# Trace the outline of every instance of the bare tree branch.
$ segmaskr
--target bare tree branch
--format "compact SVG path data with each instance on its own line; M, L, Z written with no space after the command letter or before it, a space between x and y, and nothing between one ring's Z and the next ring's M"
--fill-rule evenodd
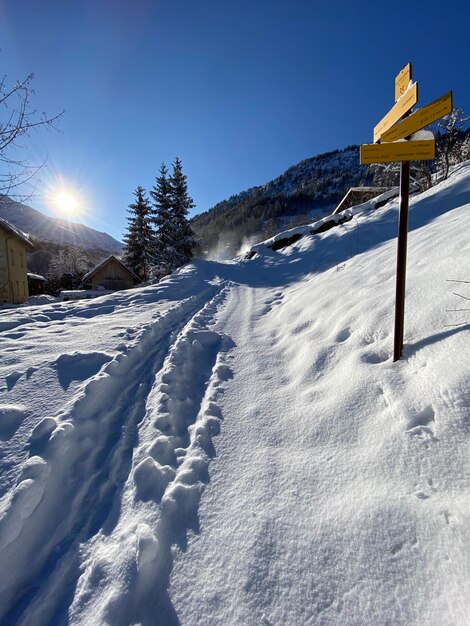
M35 109L31 108L30 103L31 97L35 95L31 85L35 75L31 73L22 81L17 81L12 88L7 88L7 76L3 75L0 82L0 202L7 197L18 199L25 198L24 193L16 193L12 196L11 191L18 191L32 180L47 161L38 164L30 163L27 158L21 158L17 155L24 150L25 146L19 141L23 137L29 137L31 132L41 127L57 130L55 124L63 114L63 112L53 116L48 116L44 113L40 113Z

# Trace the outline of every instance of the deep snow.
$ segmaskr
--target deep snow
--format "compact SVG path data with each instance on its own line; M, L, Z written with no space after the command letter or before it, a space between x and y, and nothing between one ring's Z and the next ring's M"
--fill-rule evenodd
M314 236L304 227L296 244L275 251L260 243L253 259L222 263L198 260L157 285L85 301L6 310L0 314L1 365L0 444L2 453L0 487L0 623L5 624L279 625L328 624L467 624L470 607L470 476L469 311L453 311L467 308L470 284L447 281L469 279L470 163L459 166L449 180L411 200L404 358L391 363L397 216L397 199L374 211L371 204L350 211L351 221Z

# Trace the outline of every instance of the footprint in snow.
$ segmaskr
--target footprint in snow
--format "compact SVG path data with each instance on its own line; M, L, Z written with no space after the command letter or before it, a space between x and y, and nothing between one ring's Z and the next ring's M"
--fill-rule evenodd
M415 485L415 491L413 494L416 498L421 499L427 499L431 497L430 492L431 494L436 492L436 489L433 484L433 480L429 477L426 482L426 485L422 489L422 482L420 485L419 483Z
M429 426L430 423L434 421L435 417L435 413L431 406L427 406L427 407L414 416L410 418L408 422L407 429L408 431L420 426Z
M337 333L335 340L338 343L342 343L346 341L351 335L351 330L348 328L346 328Z
M29 448L30 456L35 456L43 453L50 439L50 436L57 426L57 421L51 417L45 417L35 427L32 432L29 441Z
M373 352L363 355L362 359L364 363L375 364L380 364L385 362L389 360L390 356L386 351L382 351L380 352Z
M298 324L292 328L291 332L294 336L295 335L299 334L309 329L312 323L311 321L307 321L307 322L300 323Z
M26 408L22 405L17 405L10 404L6 405L0 405L0 440L6 441L12 438L18 429L26 415Z
M421 440L432 441L437 441L432 426L435 416L433 408L428 406L417 414L409 419L406 431L407 434Z
M443 515L445 523L448 526L453 526L457 524L458 523L458 519L447 510L445 510L440 513Z
M134 480L136 491L136 499L144 501L154 500L156 502L160 502L165 491L170 482L174 481L175 475L175 470L169 466L163 466L149 457L148 457L138 464L134 471Z
M416 498L420 499L425 500L423 499L428 499L430 496L423 491L417 491L413 494Z
M23 337L25 333L23 332L18 332L14 333L4 334L3 337L9 339L19 339Z
M23 372L15 371L5 377L5 379L7 386L8 391L11 391L14 387L23 374Z
M59 382L65 391L73 381L83 381L98 373L102 366L113 358L108 354L97 352L85 353L62 354L58 358L52 365L57 371Z

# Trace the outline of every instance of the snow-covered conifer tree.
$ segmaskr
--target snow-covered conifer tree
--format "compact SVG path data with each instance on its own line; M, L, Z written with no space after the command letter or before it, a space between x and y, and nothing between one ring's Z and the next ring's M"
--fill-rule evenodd
M126 219L129 221L127 233L124 236L125 249L123 259L124 263L136 274L143 280L147 280L150 275L150 269L154 253L155 237L151 222L151 207L149 201L145 196L145 190L139 185L134 192L136 198L135 202L129 205L128 212L132 215Z
M155 277L159 278L169 273L174 269L172 261L174 254L173 244L174 240L174 225L172 207L171 187L168 177L168 170L164 163L161 164L159 176L156 179L156 184L150 192L153 201L154 209L152 215L152 222L156 228L155 239L154 257L152 264L152 273Z
M172 263L173 267L178 267L190 261L193 257L195 248L197 247L197 239L187 217L189 210L195 206L191 198L188 193L187 182L187 177L183 173L181 160L177 157L173 164L173 172L169 179L171 191L171 205L173 228L173 254Z

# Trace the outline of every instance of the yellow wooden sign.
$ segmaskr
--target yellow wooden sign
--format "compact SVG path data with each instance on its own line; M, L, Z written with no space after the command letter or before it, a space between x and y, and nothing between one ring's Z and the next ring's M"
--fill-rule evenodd
M360 148L360 164L366 164L418 160L432 160L435 156L435 140L423 140L421 141L403 141L391 143L373 144L362 145Z
M380 140L384 142L389 142L404 138L432 123L451 112L453 108L452 93L451 91L437 99L428 105L418 110L391 128L381 135Z
M392 108L380 122L374 127L373 140L375 142L379 140L384 132L391 128L395 123L417 103L418 99L418 86L416 82L397 103Z
M406 90L412 77L412 68L411 63L408 63L400 72L395 79L395 103Z

